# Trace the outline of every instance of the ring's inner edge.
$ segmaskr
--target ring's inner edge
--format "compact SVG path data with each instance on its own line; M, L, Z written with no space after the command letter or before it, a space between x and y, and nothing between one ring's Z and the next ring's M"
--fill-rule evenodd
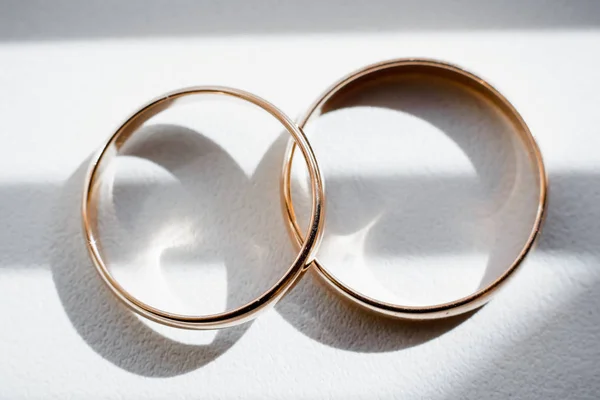
M297 138L292 127L293 122L271 104L253 95L233 89L217 87L202 87L187 89L163 96L146 105L128 119L111 137L101 152L93 168L90 178L84 216L84 226L90 237L89 248L93 249L92 256L97 267L102 269L101 276L115 295L134 311L156 322L181 328L208 329L229 327L251 319L267 304L277 301L304 270L304 261L312 252L305 244L281 279L254 300L236 308L218 313L199 316L173 313L151 306L130 294L112 275L102 257L102 248L98 230L98 220L97 197L103 181L102 175L123 146L140 127L153 117L177 104L194 102L197 96L216 94L230 96L248 102L274 117L290 135L296 145L296 140L302 140L302 136ZM322 197L318 192L313 192L313 209ZM311 242L318 244L318 234L312 231ZM317 211L313 219L322 221ZM195 324L206 324L201 326Z
M464 307L468 307L464 312L478 308L486 303L491 293L508 278L524 258L531 247L541 224L544 210L545 190L542 186L545 181L545 173L537 145L526 124L514 107L494 88L483 80L454 66L436 62L422 61L404 62L395 65L383 64L368 68L340 82L314 106L301 122L300 127L304 127L311 121L326 113L352 106L351 99L356 98L357 93L388 83L404 82L412 77L422 80L428 78L442 78L452 84L461 86L475 96L480 96L486 99L485 103L497 108L513 127L513 132L520 138L535 169L540 187L540 198L535 222L527 240L518 256L495 281L467 296L445 303L420 306L407 306L389 303L369 297L343 283L317 260L315 261L323 275L329 281L344 295L354 301L359 300L363 305L376 311L398 316L398 313L405 315L418 313L425 317L428 312L443 312L444 316L455 315L463 312L451 312L450 310ZM294 220L294 225L298 228L298 223Z
M499 93L484 81L468 73L450 66L446 68L439 65L409 64L403 64L367 72L359 75L334 90L311 114L309 120L315 119L321 115L350 106L352 100L358 92L366 91L372 88L390 83L404 82L408 79L422 80L428 77L441 78L454 85L459 85L474 95L481 96L495 107L510 121L519 137L526 142L527 149L531 156L535 155L528 130L524 129L524 124L517 112L507 101L499 97Z

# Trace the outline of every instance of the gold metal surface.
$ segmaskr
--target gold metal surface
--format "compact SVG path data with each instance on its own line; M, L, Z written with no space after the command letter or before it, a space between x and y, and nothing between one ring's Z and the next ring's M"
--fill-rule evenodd
M194 87L173 92L160 97L143 107L127 120L109 139L92 162L85 181L82 206L82 221L88 251L100 276L117 298L133 311L153 321L174 327L188 329L217 329L237 325L255 318L257 314L280 299L286 292L300 277L313 260L322 236L324 191L321 173L312 149L303 132L297 125L276 107L257 96L240 90L223 87ZM202 316L190 316L171 313L151 306L139 300L123 288L111 274L103 259L98 234L97 214L95 196L98 190L102 171L130 136L148 119L185 98L204 94L210 94L230 96L250 102L266 111L278 120L291 135L293 140L300 148L307 164L311 181L312 197L312 208L310 226L306 239L300 247L299 253L289 269L285 273L273 286L254 300L235 309L217 314Z
M353 73L336 83L323 93L299 121L298 126L303 129L309 121L336 108L336 104L341 104L348 95L364 89L367 85L395 76L407 74L425 74L441 77L465 85L490 100L512 123L534 162L540 186L538 202L535 220L528 237L516 259L508 266L504 273L489 285L468 296L447 303L424 306L406 306L379 301L363 294L347 285L337 278L322 264L316 259L313 263L320 276L346 297L371 310L396 317L410 319L433 319L453 316L473 310L485 304L491 297L514 273L532 248L538 236L546 214L548 182L541 153L525 122L510 102L488 83L476 76L456 66L439 61L424 59L395 59L368 66ZM293 238L298 245L302 245L305 240L298 223L293 204L291 190L291 170L296 144L291 141L287 147L282 176L282 192L288 224Z

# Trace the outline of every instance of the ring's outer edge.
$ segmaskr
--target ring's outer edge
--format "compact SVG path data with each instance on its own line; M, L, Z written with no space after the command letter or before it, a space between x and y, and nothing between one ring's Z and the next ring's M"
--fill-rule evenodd
M301 276L313 259L321 240L323 229L324 191L322 175L312 148L301 128L274 105L255 95L241 90L220 86L200 86L174 91L159 97L139 109L116 130L91 161L85 180L81 206L82 226L88 252L99 275L114 295L131 310L152 321L176 328L201 330L226 328L244 323L253 319L261 312L278 301ZM298 255L286 273L270 288L252 301L234 309L217 314L202 316L194 316L171 313L151 306L139 300L123 288L110 273L102 257L99 244L94 229L96 215L93 207L95 186L99 184L100 170L106 157L110 157L110 151L118 149L141 124L156 114L172 105L178 99L195 94L217 94L230 96L247 101L259 107L277 119L291 135L294 143L300 146L308 167L311 180L312 198L311 220L306 242L300 247Z
M314 102L299 120L298 126L304 128L308 121L319 116L327 102L346 86L364 77L384 70L409 66L434 68L459 74L473 85L483 90L487 96L501 102L519 124L519 128L528 140L529 149L534 156L540 187L536 216L533 226L525 243L517 257L501 276L485 287L465 297L450 302L424 306L407 306L381 301L365 295L340 281L315 258L313 264L321 277L341 294L352 301L375 312L404 319L423 320L456 316L476 309L486 304L497 290L505 284L526 258L539 237L547 213L548 197L548 177L539 146L524 120L512 104L496 89L486 81L474 74L458 66L438 60L421 58L399 58L385 61L369 65L353 72L332 85ZM298 224L293 205L291 190L291 167L296 146L293 142L289 142L284 160L282 179L282 195L284 200L289 232L298 245L302 244L303 236Z

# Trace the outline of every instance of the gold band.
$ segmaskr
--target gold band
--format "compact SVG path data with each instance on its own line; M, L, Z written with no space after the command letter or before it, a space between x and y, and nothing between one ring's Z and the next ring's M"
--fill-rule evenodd
M344 98L350 94L363 89L365 85L392 76L415 73L433 75L454 81L466 86L489 99L512 122L535 163L540 186L537 210L535 220L529 235L518 256L502 275L489 285L468 296L446 303L427 306L406 306L379 301L363 294L344 283L333 275L325 266L315 259L314 264L320 275L336 289L348 298L374 311L393 316L410 319L430 319L453 316L475 309L485 304L497 290L504 284L526 257L538 236L546 213L547 197L547 179L544 165L540 151L524 120L510 103L492 86L480 78L458 67L438 61L423 59L396 59L368 66L353 73L331 86L310 108L297 124L303 129L309 121L337 108ZM298 246L304 242L304 236L299 227L293 204L291 190L291 168L296 145L290 142L284 160L282 183L282 190L290 230Z
M92 162L85 182L82 206L82 221L88 251L100 276L114 294L133 311L153 321L177 328L194 329L217 329L237 325L255 318L257 314L280 299L302 274L313 260L322 236L324 189L320 170L311 147L301 129L280 110L268 102L250 93L235 89L223 87L195 87L166 94L143 107L127 120L110 138ZM110 273L103 259L97 233L97 212L94 199L98 188L102 171L131 135L147 120L185 98L204 94L211 94L231 96L250 102L266 111L278 120L291 135L293 140L300 148L307 164L311 181L312 197L312 209L310 226L306 239L301 246L299 253L291 266L279 280L269 289L254 300L235 309L218 314L203 316L191 316L175 314L155 308L139 300L124 289Z

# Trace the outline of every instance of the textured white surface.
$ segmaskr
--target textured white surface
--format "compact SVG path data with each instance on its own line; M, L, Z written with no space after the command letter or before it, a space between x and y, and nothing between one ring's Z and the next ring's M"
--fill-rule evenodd
M416 7L398 2L369 2L372 6L308 3L304 6L238 2L207 3L112 2L86 7L78 3L26 1L0 4L0 110L2 139L0 157L0 399L127 398L453 398L596 399L600 386L600 300L598 262L600 179L598 108L600 101L600 9L595 2L501 2L477 10L477 2L433 2ZM223 84L253 91L278 105L291 116L297 116L330 82L364 64L401 56L428 56L455 62L487 78L509 98L526 119L544 153L552 186L549 215L541 242L515 279L493 302L468 318L416 325L375 317L345 303L309 275L276 307L248 326L217 332L177 332L145 323L116 303L98 279L88 259L79 230L78 200L87 159L129 113L152 97L178 87L202 84ZM278 212L277 181L284 138L275 128L264 132L249 113L229 121L212 114L228 126L196 126L199 115L185 128L169 126L129 150L137 159L124 159L123 170L144 173L115 179L113 220L108 220L106 238L131 240L116 259L123 273L139 289L138 275L164 291L140 293L152 299L197 310L211 293L215 308L242 302L262 288L256 277L275 276L293 255ZM486 215L465 215L470 224L462 231L454 202L490 184L499 189L498 168L508 168L506 142L497 143L501 152L485 141L463 144L456 138L478 130L469 114L436 127L430 118L389 110L361 108L322 122L322 129L337 127L330 137L314 133L315 149L322 152L331 192L331 234L322 251L331 263L363 258L375 274L399 273L419 281L431 270L442 282L422 281L439 289L463 290L460 280L446 284L446 265L468 277L470 286L483 277L482 263L510 247L510 236L497 241L480 233L505 233L519 226L520 214L500 220L507 224L477 225ZM398 221L398 227L374 223L373 211L386 211L379 194L406 196L403 187L416 198L398 197L408 207L376 221ZM379 162L353 158L352 143L361 138ZM385 147L391 122L424 135L417 139L398 129ZM428 233L428 224L439 229L431 248L417 240ZM489 206L505 192L482 191L483 204ZM405 280L392 293L419 295ZM438 157L425 158L423 139L440 153ZM335 134L352 138L333 152ZM379 196L350 198L368 189L373 189ZM379 239L381 233L393 234L400 244ZM452 218L444 219L439 207L447 207ZM388 266L408 264L398 272ZM153 219L153 209L166 211Z

